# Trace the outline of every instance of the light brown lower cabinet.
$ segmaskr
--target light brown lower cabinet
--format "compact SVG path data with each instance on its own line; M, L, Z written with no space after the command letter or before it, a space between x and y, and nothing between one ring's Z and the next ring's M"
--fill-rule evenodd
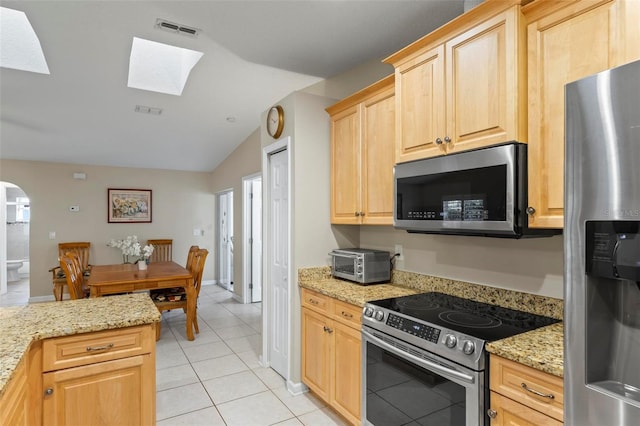
M361 308L306 289L302 289L302 381L320 398L352 424L360 424L361 398L361 352L360 319Z
M563 379L498 356L491 354L490 359L490 379L491 399L489 411L492 426L558 426L563 424Z
M16 370L0 401L0 425L93 425L155 425L155 373L155 328L153 324L87 333L47 339L33 343Z
M12 380L8 383L4 393L0 400L0 425L25 425L29 424L27 419L28 407L28 388L26 360L20 362L14 373Z

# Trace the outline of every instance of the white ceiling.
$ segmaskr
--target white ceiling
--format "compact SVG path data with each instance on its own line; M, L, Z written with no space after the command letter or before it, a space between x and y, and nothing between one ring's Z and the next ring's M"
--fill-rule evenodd
M260 125L260 113L290 93L346 71L366 62L387 56L463 12L463 0L362 0L214 1L103 1L99 0L69 1L2 1L1 6L24 11L39 37L50 69L50 75L0 68L0 158L117 166L198 171L212 171ZM194 68L181 97L127 88L128 63L133 36L204 52L204 56ZM201 29L197 39L154 29L157 18ZM163 108L161 116L147 115L134 112L135 105Z

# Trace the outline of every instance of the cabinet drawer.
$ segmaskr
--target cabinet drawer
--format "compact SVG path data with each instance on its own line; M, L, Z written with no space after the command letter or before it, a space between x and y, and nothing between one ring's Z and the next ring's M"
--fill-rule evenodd
M51 371L143 354L152 352L155 342L155 334L151 325L133 327L89 333L49 339L43 341L43 371Z
M330 301L329 297L313 291L302 288L302 305L311 309L322 312L328 312L328 306Z
M337 300L333 300L333 314L335 319L355 328L359 329L361 325L361 318L362 308L348 303Z
M563 379L491 354L490 359L490 386L491 390L563 422Z
M557 426L561 426L563 423L555 419L500 395L491 391L491 407L496 413L495 417L491 421L491 426Z

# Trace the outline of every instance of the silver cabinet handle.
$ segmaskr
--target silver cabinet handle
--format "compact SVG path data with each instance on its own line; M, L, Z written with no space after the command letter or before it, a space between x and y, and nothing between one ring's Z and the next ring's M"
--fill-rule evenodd
M91 347L92 346L86 347L86 351L89 352L102 351L112 349L114 346L115 345L112 343L108 344L103 346Z
M353 318L353 315L350 313L343 311L341 311L341 315L344 317L349 318Z
M440 138L437 138L435 141L436 145L441 145L443 142L444 141Z
M526 209L527 214L531 215L535 214L536 211L534 207L530 206Z
M357 211L353 214L357 217L360 216L360 212L357 212Z
M48 396L53 394L53 388L50 387L48 388L44 391L44 394Z
M324 331L330 333L334 332L333 331L332 329L326 326L323 326Z
M446 136L445 135L444 142L448 144L448 143L452 142L451 141L450 137Z
M495 419L497 416L497 411L496 411L492 409L488 409L487 411L487 415L492 419Z
M309 299L309 303L314 305L318 305L319 303L319 302L313 299Z
M556 397L552 394L546 394L531 388L529 388L525 382L521 383L521 387L528 392L532 393L535 395L553 400Z

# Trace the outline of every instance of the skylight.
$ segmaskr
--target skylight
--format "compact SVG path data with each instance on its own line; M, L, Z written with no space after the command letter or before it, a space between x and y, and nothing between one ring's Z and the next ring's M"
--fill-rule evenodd
M204 53L196 51L134 37L131 51L129 68L128 87L180 96L192 69L198 62Z
M45 74L50 74L48 66L38 38L25 13L20 11L3 7L0 7L0 67L15 69Z

